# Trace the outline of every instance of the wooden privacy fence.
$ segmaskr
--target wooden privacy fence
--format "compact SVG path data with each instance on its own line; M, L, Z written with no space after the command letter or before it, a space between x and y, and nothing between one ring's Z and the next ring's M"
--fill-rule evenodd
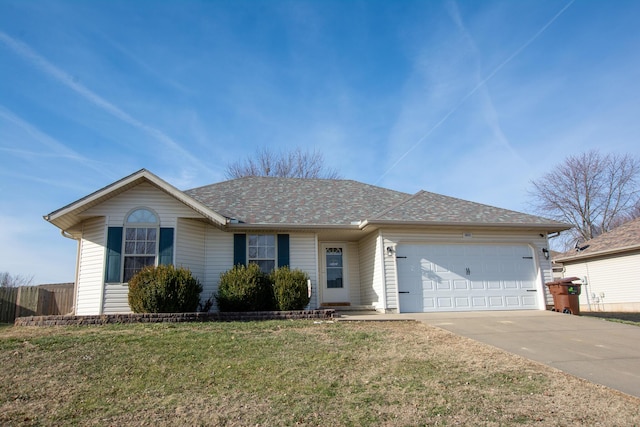
M72 284L50 285L36 286L13 288L0 288L0 322L9 323L13 323L15 318L27 316L60 315L69 314L73 311L73 303L74 285Z

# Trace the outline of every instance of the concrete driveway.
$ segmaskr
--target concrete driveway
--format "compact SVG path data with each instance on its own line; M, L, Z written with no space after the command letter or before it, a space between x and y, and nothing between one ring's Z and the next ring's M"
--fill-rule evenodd
M573 375L623 392L640 398L640 327L612 322L596 318L576 316L546 311L516 311L469 312L392 314L365 315L361 313L343 314L344 320L375 320L414 319L539 362Z

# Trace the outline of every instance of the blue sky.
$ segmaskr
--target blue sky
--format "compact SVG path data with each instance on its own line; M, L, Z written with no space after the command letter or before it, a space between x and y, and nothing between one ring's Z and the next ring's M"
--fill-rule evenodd
M640 25L640 1L537 0L499 1L188 1L48 1L0 0L0 271L34 277L34 283L73 281L77 246L41 217L143 167L181 189L222 181L226 164L246 157L265 145L281 151L299 146L320 151L329 167L336 169L346 178L412 193L420 189L526 212L529 183L570 155L594 148L607 152L640 154Z

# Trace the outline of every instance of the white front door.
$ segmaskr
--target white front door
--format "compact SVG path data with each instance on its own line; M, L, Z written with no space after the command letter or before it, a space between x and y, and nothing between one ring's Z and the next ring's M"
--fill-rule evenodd
M346 271L346 255L345 246L338 244L322 244L321 249L322 279L322 303L349 303L349 289Z

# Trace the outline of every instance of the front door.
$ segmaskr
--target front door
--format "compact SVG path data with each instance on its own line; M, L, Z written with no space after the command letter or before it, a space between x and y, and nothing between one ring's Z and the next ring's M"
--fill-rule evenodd
M322 303L349 303L349 291L346 270L345 247L338 244L324 244L321 246L322 266L323 269L322 280L323 287L322 292Z

